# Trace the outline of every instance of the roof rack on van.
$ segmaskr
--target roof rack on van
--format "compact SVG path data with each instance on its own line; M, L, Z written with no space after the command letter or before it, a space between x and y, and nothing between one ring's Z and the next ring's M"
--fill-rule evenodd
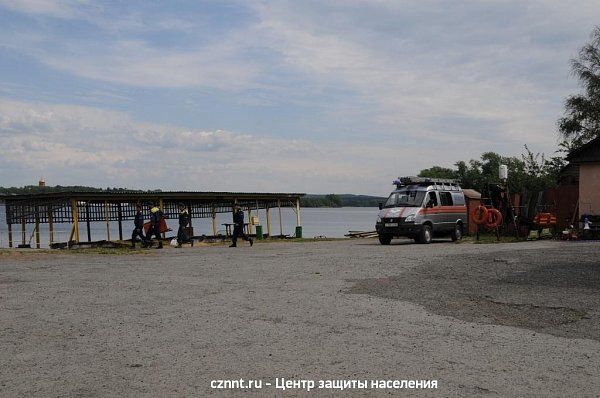
M393 183L399 188L408 185L433 185L439 189L456 190L460 190L460 187L458 181L453 179L435 178L426 177L410 176L400 177Z

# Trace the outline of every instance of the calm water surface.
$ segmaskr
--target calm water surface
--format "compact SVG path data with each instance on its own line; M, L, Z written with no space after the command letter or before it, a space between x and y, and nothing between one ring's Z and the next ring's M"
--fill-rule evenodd
M304 237L323 236L333 238L342 238L349 230L362 231L374 230L378 208L350 207L342 208L301 208L301 221ZM282 208L283 234L294 235L296 223L296 214L291 208ZM195 235L212 234L212 224L211 219L192 219ZM8 247L7 227L5 221L5 211L4 206L0 204L0 247ZM64 241L68 240L72 224L55 224L55 241ZM91 230L92 240L106 239L106 223L91 223ZM280 228L278 213L277 209L271 209L272 234L279 234ZM231 214L217 214L217 221L219 230L224 230L223 223L231 223ZM42 246L48 247L48 225L42 225L40 235ZM133 221L123 221L123 234L125 239L130 238ZM112 239L118 239L118 225L115 221L110 224L110 234ZM20 225L13 225L13 239L20 244L21 234ZM80 240L87 240L87 233L85 223L80 223ZM264 211L260 211L259 216L266 234L266 219ZM33 231L33 225L27 224L26 239L28 242ZM177 226L177 220L168 220L168 226L176 232Z

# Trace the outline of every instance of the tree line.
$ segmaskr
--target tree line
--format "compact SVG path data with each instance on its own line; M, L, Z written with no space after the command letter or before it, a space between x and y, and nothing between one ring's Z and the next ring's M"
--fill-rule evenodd
M578 79L581 89L579 93L568 96L564 101L565 113L557 122L558 135L559 141L555 156L547 157L543 154L532 152L526 145L524 153L519 156L503 156L494 152L484 152L479 158L466 161L457 161L452 168L436 166L422 170L418 176L426 177L449 178L458 180L462 187L483 191L488 183L499 183L498 169L501 164L507 165L509 170L508 188L513 192L540 191L559 184L561 171L567 163L565 155L600 137L600 25L592 30L589 41L580 49L577 57L571 60L571 74Z

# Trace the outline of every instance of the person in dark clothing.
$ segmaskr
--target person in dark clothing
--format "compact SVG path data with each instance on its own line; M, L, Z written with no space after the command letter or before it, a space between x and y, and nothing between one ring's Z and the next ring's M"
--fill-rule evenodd
M150 222L150 227L147 236L148 241L150 246L152 245L152 237L154 236L158 239L158 244L157 249L163 249L163 244L160 229L160 223L164 215L162 211L157 206L151 207Z
M253 244L253 240L246 235L244 231L244 214L242 210L239 206L234 207L233 219L234 227L232 239L232 243L229 247L237 247L237 239L240 237L249 242L251 247Z
M131 247L134 248L138 237L139 237L141 243L143 248L148 246L148 241L143 232L144 219L142 211L142 205L136 205L137 210L134 221L134 228L132 232L131 243Z
M179 218L179 226L177 236L177 243L178 243L177 247L180 248L183 243L190 243L193 247L193 240L186 234L185 228L189 225L190 221L190 215L187 209L184 204L179 204L179 211L180 209Z

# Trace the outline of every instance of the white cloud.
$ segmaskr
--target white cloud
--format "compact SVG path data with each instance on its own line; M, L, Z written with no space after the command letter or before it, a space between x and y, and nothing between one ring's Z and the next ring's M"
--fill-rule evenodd
M393 159L400 154L408 155L410 148L393 149L383 145L319 144L305 140L273 138L268 136L224 131L197 131L170 126L137 122L125 113L88 107L26 102L0 99L0 136L4 144L0 148L0 177L4 184L23 184L44 176L49 184L74 184L96 186L125 186L133 188L150 188L204 190L239 190L335 192L356 192L356 187L361 186L360 192L365 193L387 189L389 172L395 173ZM373 179L373 175L382 170L387 171Z
M114 18L97 6L73 1L40 1L9 2L0 0L0 5L31 15L65 18L65 27L73 18L89 23L94 34L79 37L41 25L4 32L2 44L67 74L125 87L147 87L165 90L215 90L233 105L316 108L303 122L307 130L323 133L324 138L294 141L275 137L278 129L265 122L265 135L186 129L171 126L146 124L132 119L129 114L82 107L3 102L0 136L5 134L13 152L23 158L29 151L39 157L39 162L28 161L33 169L58 168L57 159L63 158L87 168L97 168L109 184L122 185L117 178L132 186L167 185L187 188L189 183L230 190L232 185L273 190L295 185L311 191L374 191L391 177L436 164L449 166L456 160L474 158L487 149L517 155L525 143L537 151L553 152L556 137L555 120L561 115L561 100L577 87L568 74L568 63L600 16L596 1L565 2L547 1L462 1L451 4L431 1L355 0L238 2L237 6L250 16L217 31L193 22L203 15L150 14L143 8ZM168 45L141 33L165 31L173 33ZM111 105L111 90L99 91L104 103ZM61 172L75 179L85 175L60 167Z

